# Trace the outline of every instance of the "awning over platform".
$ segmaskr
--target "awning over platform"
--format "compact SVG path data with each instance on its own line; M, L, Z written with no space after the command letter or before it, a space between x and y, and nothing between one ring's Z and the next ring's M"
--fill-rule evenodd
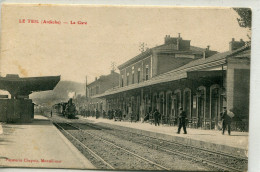
M34 92L42 91L53 90L60 80L60 76L53 76L39 77L35 77L21 78L17 75L8 75L5 77L0 77L0 89L8 91L11 95L28 95Z
M197 71L199 72L203 72L202 70L218 66L218 67L224 64L226 64L226 56L232 53L229 51L227 52L219 53L207 58L201 58L197 60L192 61L189 63L178 68L163 74L154 77L147 81L142 82L129 85L129 86L120 87L112 89L109 90L104 93L93 96L92 98L99 98L119 93L144 87L158 84L177 80L187 78L189 72L193 72ZM206 72L211 73L211 70ZM196 74L191 74L194 75Z
M182 73L177 74L179 75L170 74L156 77L150 80L139 83L129 85L129 86L117 88L113 90L108 90L110 91L92 97L94 98L103 97L114 94L122 92L136 89L144 87L161 83L166 82L182 79L187 77L186 72Z
M187 72L187 78L190 79L196 79L194 80L201 78L210 78L219 77L223 77L226 73L226 71L225 70L221 71L223 70L216 70L212 71L193 71Z

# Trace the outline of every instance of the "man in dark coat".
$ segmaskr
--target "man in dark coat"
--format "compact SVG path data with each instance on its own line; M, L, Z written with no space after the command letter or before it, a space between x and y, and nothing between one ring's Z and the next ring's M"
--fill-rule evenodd
M180 134L180 131L183 126L184 134L187 134L186 127L186 118L187 116L185 111L183 111L183 108L178 109L180 110L179 115L179 125L177 134Z
M226 129L227 125L228 127L228 133L230 136L231 132L231 117L228 115L226 107L223 107L223 112L221 114L221 119L223 120L222 127L222 132L223 136Z
M157 109L156 108L154 112L153 116L154 114L154 118L155 126L159 125L157 126L159 126L160 114Z

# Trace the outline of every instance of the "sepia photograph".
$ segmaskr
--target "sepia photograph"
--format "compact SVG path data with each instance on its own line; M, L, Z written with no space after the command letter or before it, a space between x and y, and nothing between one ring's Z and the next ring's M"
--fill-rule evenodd
M149 171L248 171L250 86L252 11L249 7L195 7L120 5L53 4L21 3L13 3L3 2L1 8L0 102L0 168L30 168L102 170L138 171L142 170Z

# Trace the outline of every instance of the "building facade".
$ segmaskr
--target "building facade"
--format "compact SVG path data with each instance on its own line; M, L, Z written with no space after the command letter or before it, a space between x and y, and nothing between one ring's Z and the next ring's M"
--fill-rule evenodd
M97 98L93 96L95 96L101 94L110 89L115 89L115 87L118 87L119 79L119 74L116 72L112 70L110 74L108 75L103 75L98 78L96 78L94 79L96 80L89 84L86 83L86 98L85 105L84 109L91 112L95 112L97 110L100 112L105 111L107 110L106 106L106 102L105 99L101 98Z
M220 121L220 113L224 106L233 111L236 115L232 124L234 129L241 130L248 130L249 102L250 55L250 45L246 46L244 41L238 41L232 40L229 45L231 50L221 53L211 51L208 47L204 49L196 47L190 45L190 40L183 40L180 36L173 38L166 35L164 44L147 50L119 66L120 73L119 86L117 89L107 91L94 97L99 98L101 97L106 99L108 110L115 109L121 109L126 119L128 119L133 116L136 121L141 121L148 114L156 109L161 113L161 120L163 124L177 125L179 109L181 106L187 113L189 123L189 127L209 129L218 129Z

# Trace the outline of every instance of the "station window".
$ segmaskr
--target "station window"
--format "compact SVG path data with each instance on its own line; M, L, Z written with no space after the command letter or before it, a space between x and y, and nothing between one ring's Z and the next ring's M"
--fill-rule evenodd
M121 77L121 86L123 87L124 86L124 82L123 75Z
M127 79L126 77L127 81L127 85L129 85L129 73L127 73Z
M140 77L141 71L140 73L140 68L138 68L137 79L138 84L140 81Z
M149 78L149 69L148 65L146 65L145 74L145 80L147 81Z
M132 84L134 84L134 71L132 71Z
M99 94L99 86L96 86L96 94Z

